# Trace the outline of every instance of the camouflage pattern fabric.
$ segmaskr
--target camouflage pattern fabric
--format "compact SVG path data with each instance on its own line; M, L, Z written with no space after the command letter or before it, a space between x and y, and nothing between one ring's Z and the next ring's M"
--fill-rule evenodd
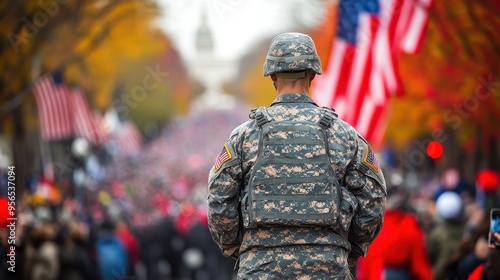
M275 248L266 248L259 250L253 250L243 253L240 258L240 265L237 278L242 279L269 280L267 279L299 279L303 280L318 279L353 279L352 275L346 269L347 265L346 261L347 257L345 250L334 246L302 245Z
M256 161L259 141L259 127L253 119L235 128L231 134L215 164L219 168L210 170L207 201L209 213L209 226L213 239L220 247L224 255L239 259L238 279L350 279L348 263L353 263L359 256L366 255L369 246L380 230L384 214L386 193L384 177L374 154L367 142L348 124L338 119L333 120L327 132L328 151L333 169L337 178L344 181L346 186L342 188L342 199L340 207L340 224L335 231L329 227L261 227L244 229L243 218L240 208L241 192L250 180L250 175ZM284 94L278 96L267 110L275 121L295 119L293 120L319 122L322 111L307 94ZM325 254L323 259L317 258L321 254Z
M315 45L310 36L300 33L291 32L280 34L272 39L264 65L264 77L276 73L281 72L300 71L311 70L315 73L321 75L322 71L321 62L317 54Z
M338 207L340 203L340 186L334 174L326 149L326 138L323 130L329 127L326 123L331 121L334 117L333 111L324 109L324 115L330 112L330 118L325 118L319 123L307 121L286 120L274 121L264 106L252 111L251 118L256 120L260 128L259 147L258 156L250 176L250 182L245 187L242 197L242 213L245 228L254 228L260 226L289 226L293 227L314 226L330 227L337 224L339 214Z

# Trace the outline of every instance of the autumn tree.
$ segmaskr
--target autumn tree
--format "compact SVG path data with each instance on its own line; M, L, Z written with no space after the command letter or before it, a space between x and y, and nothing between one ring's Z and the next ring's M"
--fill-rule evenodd
M0 128L0 134L8 135L12 138L14 163L18 170L19 185L24 185L22 180L26 175L33 174L37 165L38 143L38 123L35 103L32 94L32 87L37 78L58 70L63 70L65 81L68 85L81 87L86 93L92 107L102 111L112 106L114 101L129 93L131 87L138 85L150 69L162 68L163 73L168 72L169 62L161 61L162 57L168 57L168 53L175 56L168 39L154 23L160 12L154 1L126 0L122 1L78 0L73 1L61 0L28 0L26 1L4 1L0 3L0 34L4 39L0 47ZM160 92L179 85L166 80L158 85L153 91ZM187 93L188 89L184 88L180 93ZM179 73L183 74L182 67L178 67ZM177 98L169 104L176 105ZM187 101L181 101L181 108ZM162 114L158 119L166 117ZM162 112L169 111L161 108Z
M500 10L500 6L494 1L455 1L452 9L441 1L435 1L421 50L416 55L406 55L401 58L401 74L406 90L405 97L395 98L386 136L386 140L394 144L401 153L405 147L412 146L418 141L438 140L443 143L445 150L444 158L438 162L438 168L456 167L463 172L472 180L477 169L484 167L500 169L500 127L496 121L500 116L500 41L500 20L497 15Z

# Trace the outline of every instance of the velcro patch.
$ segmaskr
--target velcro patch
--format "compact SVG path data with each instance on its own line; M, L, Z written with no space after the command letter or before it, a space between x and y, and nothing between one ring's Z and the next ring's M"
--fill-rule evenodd
M232 158L232 156L227 145L228 144L225 144L220 154L216 159L215 163L214 164L214 172L216 172L221 168L223 164Z
M367 150L366 148L366 151L363 162L365 163L376 172L378 173L380 169L378 160L370 146Z

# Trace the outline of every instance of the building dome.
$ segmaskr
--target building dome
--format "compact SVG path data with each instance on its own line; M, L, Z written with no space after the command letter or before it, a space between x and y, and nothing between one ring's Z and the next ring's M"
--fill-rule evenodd
M196 38L196 48L199 53L209 53L213 52L214 47L212 33L207 23L207 18L205 10L203 10L202 13L201 23L197 31Z

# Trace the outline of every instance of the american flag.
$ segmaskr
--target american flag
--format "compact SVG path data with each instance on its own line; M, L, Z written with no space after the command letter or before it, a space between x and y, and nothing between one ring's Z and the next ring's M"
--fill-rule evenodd
M41 136L43 140L59 140L69 138L73 136L73 118L69 106L69 89L62 83L62 79L60 73L55 75L48 75L41 78L34 84L34 94L38 109L41 132Z
M106 136L103 130L98 118L92 113L90 109L84 94L83 90L79 88L76 88L71 91L70 98L70 102L74 119L74 124L75 134L82 137L86 139L91 143L95 145L103 144L106 139Z
M105 140L105 134L101 126L95 116L91 112L84 93L82 89L78 88L70 90L62 81L62 73L58 72L52 75L47 75L39 79L34 86L34 94L38 108L41 134L43 140L47 141L65 139L77 136L83 137L93 144L97 145L102 144Z
M371 168L373 168L375 172L378 172L380 169L378 160L373 151L371 148L368 148L364 157L364 162L368 164Z
M232 157L229 151L228 152L227 144L225 144L219 156L217 157L213 167L214 171L215 172L216 172L220 169L224 162L228 161Z
M333 44L326 70L322 76L315 77L313 88L313 96L319 105L334 107L341 118L355 127L367 140L376 144L380 144L385 128L385 121L391 95L403 95L403 89L398 70L398 60L401 51L412 53L416 52L422 40L432 0L340 0L339 7L336 39Z
M130 156L134 156L138 154L142 149L143 144L142 141L142 137L140 133L134 124L128 121L124 121L126 122L120 124L111 135L111 139L114 143L118 149L118 155L126 157Z

